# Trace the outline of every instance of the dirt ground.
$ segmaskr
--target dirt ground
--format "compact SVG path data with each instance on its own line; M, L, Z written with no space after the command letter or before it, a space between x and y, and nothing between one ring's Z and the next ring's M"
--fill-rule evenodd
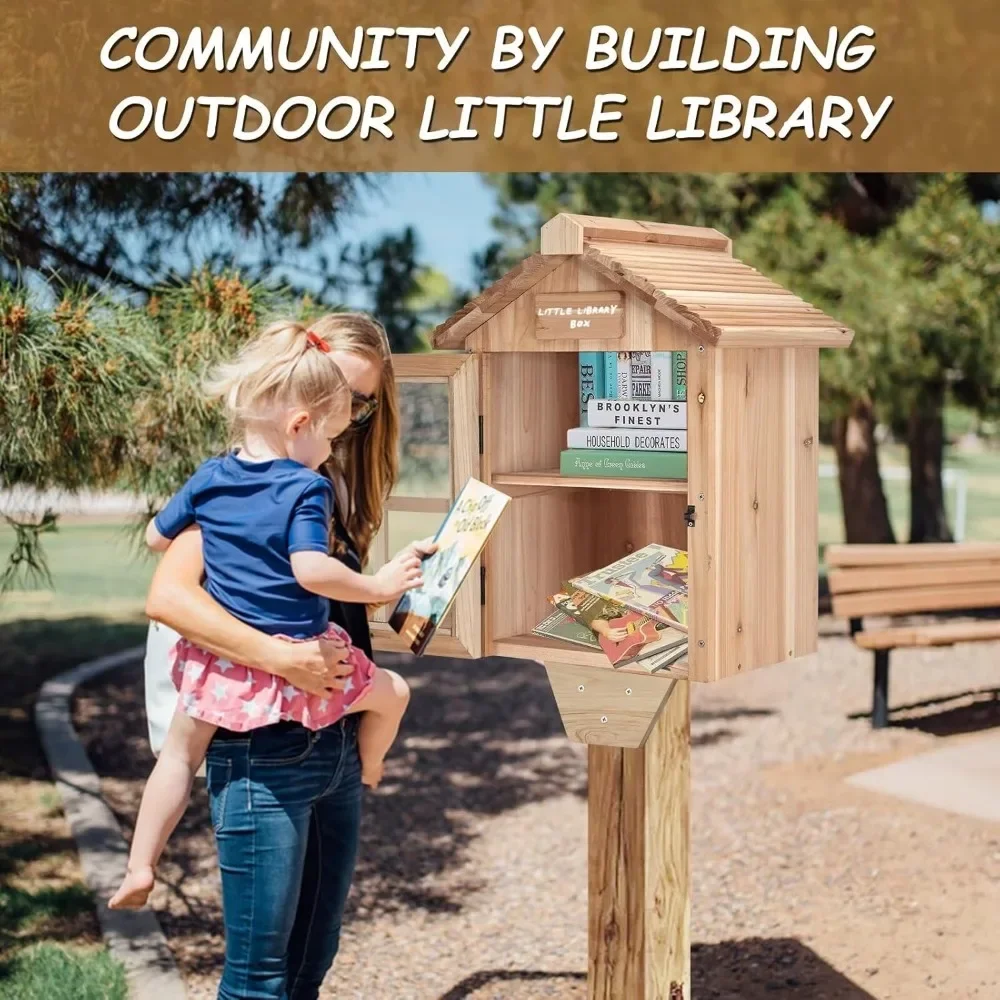
M1000 994L995 938L1000 920L1000 827L880 796L845 785L844 776L1000 725L1000 644L897 653L893 660L891 704L899 710L890 729L873 733L867 719L871 688L871 661L839 633L823 637L818 657L695 691L693 699L693 995L696 1000L995 1000ZM340 1000L586 1000L586 761L584 749L566 740L542 668L518 661L395 661L414 686L413 701L383 787L366 799L362 855L345 925L342 949L323 996ZM154 901L194 999L214 996L221 946L217 875L204 791L201 787L172 844ZM80 695L76 720L104 782L107 797L129 828L150 763L141 704L141 677L132 669Z

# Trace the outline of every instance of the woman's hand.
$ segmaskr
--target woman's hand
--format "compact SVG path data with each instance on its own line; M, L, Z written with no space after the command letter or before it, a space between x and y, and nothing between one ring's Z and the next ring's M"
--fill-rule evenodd
M353 667L348 661L348 646L343 640L323 638L307 642L293 643L279 639L275 640L275 661L272 671L294 686L312 695L323 696L335 690L342 690L345 683L344 679L353 672Z

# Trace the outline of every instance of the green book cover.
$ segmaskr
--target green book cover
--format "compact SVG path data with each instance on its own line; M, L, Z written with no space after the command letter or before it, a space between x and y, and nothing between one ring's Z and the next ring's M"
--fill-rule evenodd
M585 625L562 610L557 608L554 612L547 617L532 630L535 635L545 638L562 640L596 650L601 650L602 648L595 634Z
M671 399L676 400L686 401L687 397L687 352L683 351L672 352L673 364L673 383Z
M685 479L687 475L687 452L610 451L595 449L567 449L560 453L560 474L567 476L595 476L629 478Z

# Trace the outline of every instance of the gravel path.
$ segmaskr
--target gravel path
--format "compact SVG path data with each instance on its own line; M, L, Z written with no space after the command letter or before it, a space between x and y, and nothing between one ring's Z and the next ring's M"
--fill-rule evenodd
M871 662L841 634L830 634L814 659L769 669L693 693L694 801L693 993L696 1000L922 1000L995 1000L1000 994L995 938L1000 916L1000 827L889 799L844 784L844 776L1000 724L1000 643L893 654L892 706L921 705L896 715L897 724L880 733L869 729ZM338 961L323 997L341 1000L586 1000L586 770L584 749L565 740L542 668L514 660L396 662L414 687L414 699L382 789L367 798L362 855ZM194 999L213 997L221 948L217 877L203 789L173 840L155 902ZM150 761L141 709L141 678L133 671L80 694L76 719L98 771L113 807L129 829Z

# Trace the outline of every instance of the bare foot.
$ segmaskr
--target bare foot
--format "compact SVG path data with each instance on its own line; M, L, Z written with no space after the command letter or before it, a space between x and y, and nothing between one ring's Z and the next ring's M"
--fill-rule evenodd
M121 886L108 903L108 908L113 910L124 909L139 909L144 906L154 885L154 876L151 868L141 868L134 870L129 870Z
M363 762L361 779L363 784L372 788L377 788L382 779L384 770L384 761L379 761L371 764Z

